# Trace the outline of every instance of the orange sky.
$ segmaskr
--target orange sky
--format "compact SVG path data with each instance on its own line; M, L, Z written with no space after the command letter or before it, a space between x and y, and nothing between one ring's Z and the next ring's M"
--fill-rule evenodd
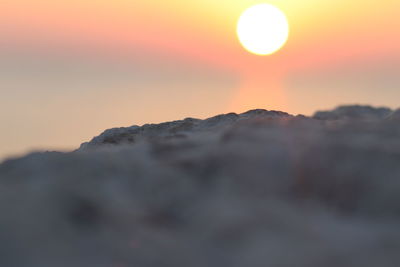
M251 108L279 109L293 113L310 114L317 109L330 108L338 104L357 103L397 107L399 98L400 40L400 0L375 1L369 0L274 0L268 1L246 0L153 0L143 1L121 0L106 1L86 0L3 0L0 4L0 119L2 123L0 127L0 157L37 148L74 148L106 128L191 117L204 117L231 111L241 112ZM250 54L242 48L236 38L235 27L238 17L248 6L264 2L278 6L288 17L291 31L288 43L282 50L272 56L262 57Z

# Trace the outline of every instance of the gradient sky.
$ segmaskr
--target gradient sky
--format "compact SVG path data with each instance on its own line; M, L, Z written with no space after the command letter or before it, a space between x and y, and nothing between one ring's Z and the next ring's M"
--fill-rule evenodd
M194 117L202 118L225 112L242 112L252 108L278 109L296 114L301 113L308 115L318 109L326 109L342 104L370 104L395 108L400 105L400 0L273 0L269 1L245 0L150 0L143 1L125 0L2 0L0 7L0 158L37 149L72 149L108 128ZM263 57L250 54L241 47L236 36L236 23L241 13L251 5L264 2L276 5L288 16L291 30L288 44L275 55Z

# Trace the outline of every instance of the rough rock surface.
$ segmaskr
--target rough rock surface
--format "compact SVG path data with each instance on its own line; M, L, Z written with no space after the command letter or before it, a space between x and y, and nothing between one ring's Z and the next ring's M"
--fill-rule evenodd
M344 120L346 119L351 120L351 119L358 120L362 119L369 120L380 119L384 119L392 113L392 110L383 107L379 108L375 108L370 106L364 106L357 105L353 106L341 106L331 111L320 111L315 114L314 118L318 119L329 120L335 120L339 119Z
M348 106L329 111L316 113L315 117L294 116L281 112L256 110L241 114L222 115L205 120L191 119L166 123L108 130L72 153L35 153L19 159L9 160L0 165L0 266L15 267L129 267L177 266L194 267L262 267L269 266L292 267L376 267L400 267L400 135L399 112L387 109L357 106Z

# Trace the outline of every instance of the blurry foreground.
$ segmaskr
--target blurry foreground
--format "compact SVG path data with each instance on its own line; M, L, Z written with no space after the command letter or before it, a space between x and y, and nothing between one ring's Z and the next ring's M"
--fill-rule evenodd
M294 117L282 112L256 110L238 115L233 113L204 120L191 119L161 124L108 130L73 153L35 153L20 159L10 160L0 165L0 266L15 267L139 267L179 266L192 267L262 267L269 266L292 267L346 267L399 266L400 260L400 113L383 108L351 106L328 112L319 112L312 118L300 116Z

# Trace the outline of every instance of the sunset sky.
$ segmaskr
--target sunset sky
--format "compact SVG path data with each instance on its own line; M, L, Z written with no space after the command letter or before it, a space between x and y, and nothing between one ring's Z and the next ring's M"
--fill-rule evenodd
M273 109L308 115L319 109L331 108L341 104L369 104L396 108L400 106L400 0L274 0L268 1L246 0L107 0L2 0L0 7L0 158L37 149L72 149L108 128L153 123L190 117L202 118L228 112L241 112L255 108ZM241 46L236 35L236 25L242 11L257 3L270 3L280 8L289 19L290 35L287 44L278 52L269 56L257 56L249 53Z

